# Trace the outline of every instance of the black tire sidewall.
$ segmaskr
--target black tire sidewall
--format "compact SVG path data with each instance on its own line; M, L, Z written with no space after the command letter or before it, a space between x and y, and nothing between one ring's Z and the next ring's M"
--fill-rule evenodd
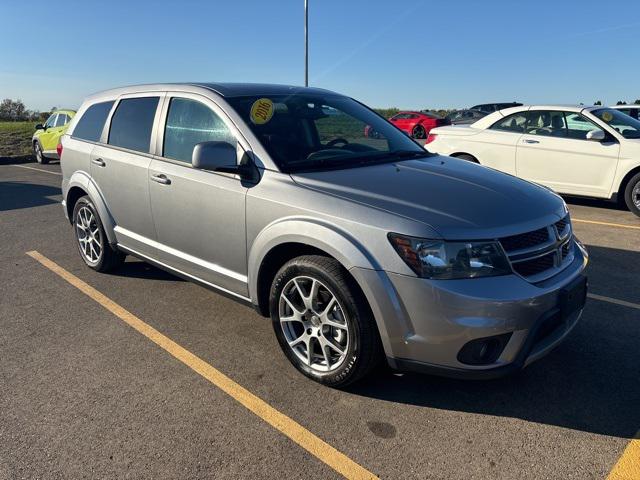
M48 163L48 159L44 156L42 147L37 139L33 144L34 155L36 159L36 162L40 164L46 164Z
M76 201L73 212L73 227L76 244L81 257L85 264L91 268L99 271L104 267L107 250L109 247L106 241L106 235L99 215L91 199L87 196L83 196ZM101 253L99 261L94 264L88 262L83 253L77 235L76 220L78 212L83 206L89 208L95 217L99 230L101 242Z
M295 259L284 266L276 275L272 285L269 304L272 323L276 337L282 349L289 360L295 367L305 375L320 383L330 386L340 386L348 384L357 371L361 342L360 311L347 285L335 279L319 265ZM331 290L346 314L350 338L348 350L346 358L340 367L334 371L325 373L314 370L299 359L289 346L281 327L279 316L279 300L281 292L290 280L298 276L306 276L314 278L320 281Z
M624 195L624 199L627 207L631 212L640 217L640 209L637 208L633 202L632 194L634 187L640 183L640 172L639 174L634 175L627 184L625 190Z

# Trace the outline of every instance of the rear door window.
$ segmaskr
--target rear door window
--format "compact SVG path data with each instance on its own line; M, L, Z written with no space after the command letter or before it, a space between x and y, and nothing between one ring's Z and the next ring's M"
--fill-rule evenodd
M68 118L66 114L58 114L58 116L55 125L56 127L60 127L66 125L67 121Z
M90 141L95 142L99 141L107 118L114 102L112 101L93 104L89 107L81 117L76 125L72 134L73 137Z
M141 97L137 98L128 98L120 101L112 117L109 134L108 144L145 153L149 153L154 120L159 100L159 97Z
M527 120L526 112L522 112L513 114L495 123L490 127L492 130L496 130L517 133L524 133Z
M208 141L224 141L235 145L235 138L222 119L207 106L199 101L176 97L171 99L164 134L163 157L191 163L193 150L196 144Z

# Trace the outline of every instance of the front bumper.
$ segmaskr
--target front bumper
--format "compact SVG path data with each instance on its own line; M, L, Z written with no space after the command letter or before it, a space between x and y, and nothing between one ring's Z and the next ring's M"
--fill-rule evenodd
M578 322L582 312L582 307L570 312L560 311L561 297L567 286L580 281L588 260L586 251L575 241L574 261L559 274L540 284L532 284L516 275L460 280L436 281L392 273L354 268L352 272L365 292L377 321L389 365L400 370L410 370L463 378L492 378L511 373L546 355L565 338ZM505 334L511 334L499 356L488 364L472 365L459 361L458 354L469 341Z

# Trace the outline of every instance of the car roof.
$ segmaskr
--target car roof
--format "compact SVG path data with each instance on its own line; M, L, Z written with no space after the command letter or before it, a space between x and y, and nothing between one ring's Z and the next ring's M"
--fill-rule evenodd
M600 107L602 108L621 109L640 109L640 104L625 104L621 105L615 105L604 107Z
M473 124L475 128L484 129L492 125L501 118L506 117L515 113L531 110L559 110L573 112L591 111L601 108L607 108L600 106L570 105L554 104L545 105L541 104L539 105L526 105L511 107L493 112L477 121Z
M200 82L178 82L174 83L141 84L137 85L125 86L103 91L90 95L87 100L104 97L138 93L147 91L180 90L196 92L200 89L204 89L212 91L225 98L245 96L251 96L262 95L266 96L277 95L288 95L304 93L343 96L338 93L323 89L314 87L306 87L290 85L255 83L222 83Z
M76 111L77 110L69 109L57 109L53 111L52 110L51 114L62 113L66 113L66 114L70 113L75 115Z

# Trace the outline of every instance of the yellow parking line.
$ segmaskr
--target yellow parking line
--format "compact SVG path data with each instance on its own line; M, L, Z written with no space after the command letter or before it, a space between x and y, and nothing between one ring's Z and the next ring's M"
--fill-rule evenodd
M343 476L350 479L376 479L375 475L327 443L284 414L277 410L218 370L158 331L83 281L37 251L29 251L28 255L65 280L126 323L213 384L256 415Z
M627 225L614 223L605 222L588 220L572 218L572 222L578 222L583 223L600 225L616 227L621 228L635 229L640 230L640 226Z
M636 480L640 479L640 439L636 438L631 440L625 449L622 455L609 474L606 480ZM640 431L636 436L636 437L640 436Z

